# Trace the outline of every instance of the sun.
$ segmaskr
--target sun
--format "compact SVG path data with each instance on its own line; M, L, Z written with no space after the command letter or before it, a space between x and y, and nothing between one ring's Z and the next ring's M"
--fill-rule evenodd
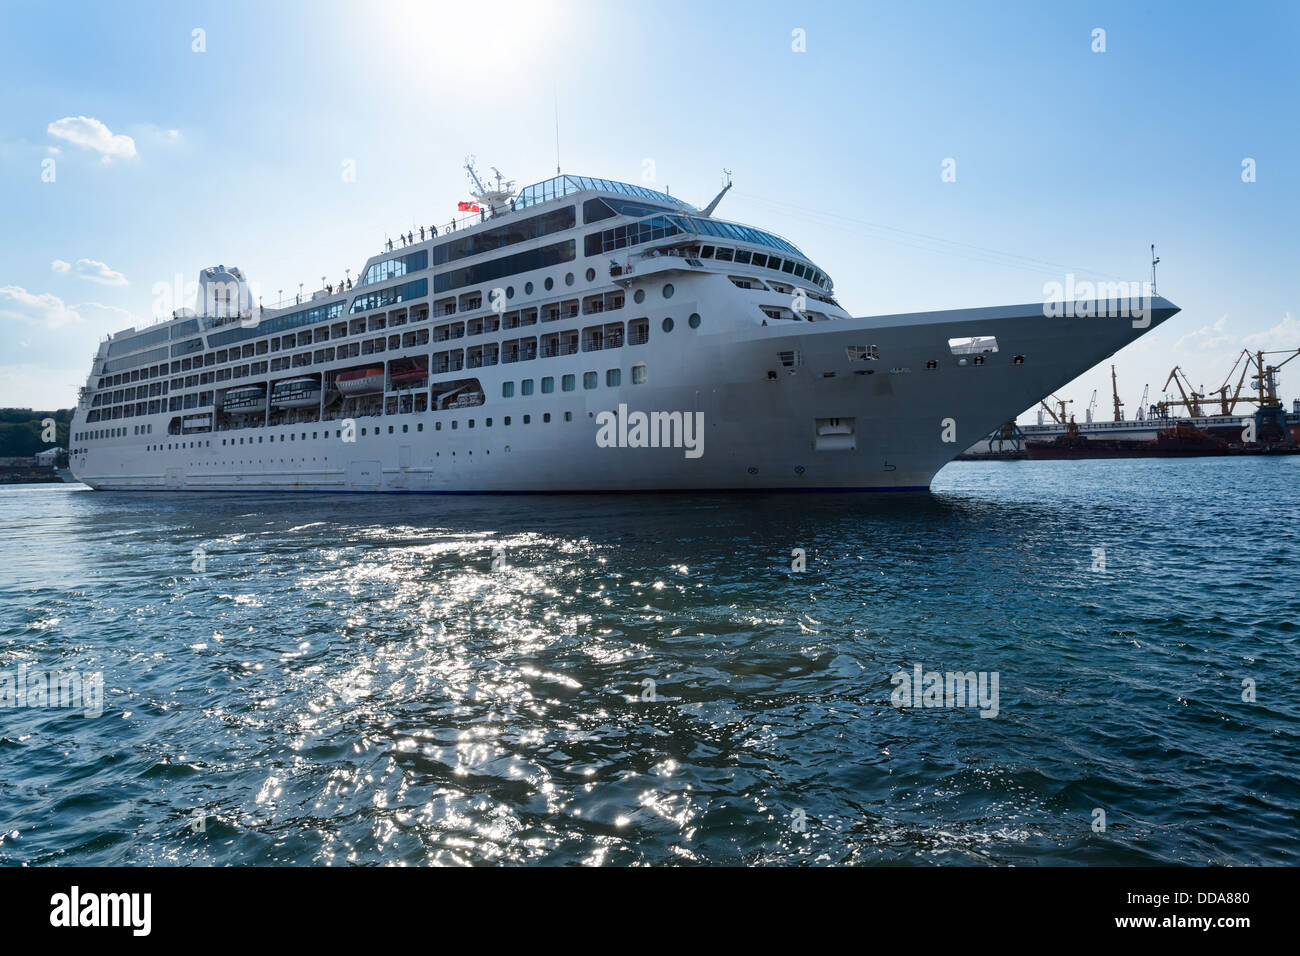
M404 1L376 4L369 33L384 42L406 86L414 83L422 92L431 96L450 92L495 98L538 82L549 83L555 74L556 57L563 57L586 20L580 3L546 4L530 0L500 0L487 4Z

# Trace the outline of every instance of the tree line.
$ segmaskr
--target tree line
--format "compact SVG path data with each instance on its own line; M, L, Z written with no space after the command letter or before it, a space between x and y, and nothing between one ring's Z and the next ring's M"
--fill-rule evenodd
M54 444L65 449L69 447L69 427L73 413L72 409L48 411L14 408L0 408L0 457L31 456ZM53 442L43 440L43 421L53 418L56 423L56 438Z

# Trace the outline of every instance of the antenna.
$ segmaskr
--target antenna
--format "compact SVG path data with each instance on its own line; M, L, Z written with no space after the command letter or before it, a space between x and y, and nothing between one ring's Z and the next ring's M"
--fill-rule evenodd
M1155 254L1155 247L1152 243L1151 248L1152 260L1151 264L1152 274L1152 287L1151 292L1152 296L1156 296L1156 267L1160 260Z
M558 111L558 90L553 86L553 95L555 124L556 146L556 176L561 175L560 154L560 141Z
M475 170L475 158L467 155L464 166L474 187L470 195L488 207L488 212L493 216L507 212L514 193L514 180L504 181L501 173L494 167L490 167L495 175L496 189L490 188L483 183Z

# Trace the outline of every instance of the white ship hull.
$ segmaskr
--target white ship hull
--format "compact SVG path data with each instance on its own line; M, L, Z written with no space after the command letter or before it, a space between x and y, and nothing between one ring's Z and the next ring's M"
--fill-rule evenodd
M849 319L820 323L781 323L747 330L743 337L723 322L688 331L680 320L674 334L653 336L647 345L547 359L545 370L523 363L476 370L488 399L478 407L354 418L355 442L344 441L340 420L162 439L174 448L142 455L135 437L112 440L73 460L76 476L92 488L126 490L506 493L726 490L927 490L936 472L971 443L1144 333L1120 318L1045 319L1042 304ZM703 412L702 454L692 459L683 448L598 447L596 415L622 406L633 410ZM645 384L502 399L499 381L543 373L556 376L621 366L625 383L632 358L651 369ZM948 339L995 334L1000 347L979 366L961 363L948 349ZM851 441L818 442L818 419L853 419ZM876 345L879 361L849 362L847 346ZM706 300L673 302L674 314L710 313ZM1153 303L1152 328L1178 311L1159 298ZM783 367L780 352L798 351L799 367ZM154 445L169 415L152 416ZM250 443L221 446L239 436Z

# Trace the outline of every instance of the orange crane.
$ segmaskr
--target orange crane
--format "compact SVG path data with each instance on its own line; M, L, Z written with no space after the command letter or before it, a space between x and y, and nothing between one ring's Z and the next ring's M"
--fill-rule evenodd
M1244 348L1238 355L1223 384L1208 393L1217 397L1221 415L1228 416L1233 414L1237 405L1243 401L1255 403L1261 407L1281 407L1281 402L1277 395L1276 373L1282 367L1300 355L1300 349L1252 352ZM1287 358L1275 365L1265 365L1265 356L1287 354ZM1246 381L1250 374L1250 389L1257 393L1253 399L1246 396ZM1240 370L1234 386L1232 377Z
M1050 397L1058 404L1059 410L1059 414L1048 405L1046 399L1039 401L1042 407L1053 421L1060 425L1068 425L1065 406L1068 404L1073 404L1073 400L1062 400L1053 393Z
M1254 377L1251 382L1251 387L1256 389L1258 398L1254 399L1261 407L1281 407L1282 404L1277 394L1276 372L1300 355L1300 349L1287 349L1289 350L1258 351L1252 356L1247 352L1253 362ZM1264 356L1286 354L1287 358L1275 365L1264 365Z
M1231 416L1234 412L1236 405L1241 401L1247 374L1250 370L1255 359L1248 350L1243 349L1237 358L1221 386L1217 389L1211 390L1208 394L1218 396L1220 407L1220 414L1224 416ZM1231 385L1233 375L1240 365L1241 371L1234 389Z
M1112 384L1113 406L1113 421L1118 422L1123 421L1123 414L1121 410L1124 404L1120 399L1118 395L1117 382L1115 367L1116 366L1112 365Z
M1192 386L1186 375L1179 366L1174 366L1161 392L1167 392L1170 384L1176 385L1181 396L1181 400L1167 400L1159 403L1162 416L1172 407L1187 407L1192 417L1202 417L1203 411L1201 403L1205 395L1196 391Z
M1285 412L1277 393L1277 371L1300 355L1300 348L1290 350L1256 351L1252 358L1256 375L1251 384L1258 394L1255 400L1260 405L1255 415L1256 440L1266 446L1278 444L1292 447L1296 444L1286 420ZM1265 364L1265 356L1287 354L1287 358L1275 364Z

